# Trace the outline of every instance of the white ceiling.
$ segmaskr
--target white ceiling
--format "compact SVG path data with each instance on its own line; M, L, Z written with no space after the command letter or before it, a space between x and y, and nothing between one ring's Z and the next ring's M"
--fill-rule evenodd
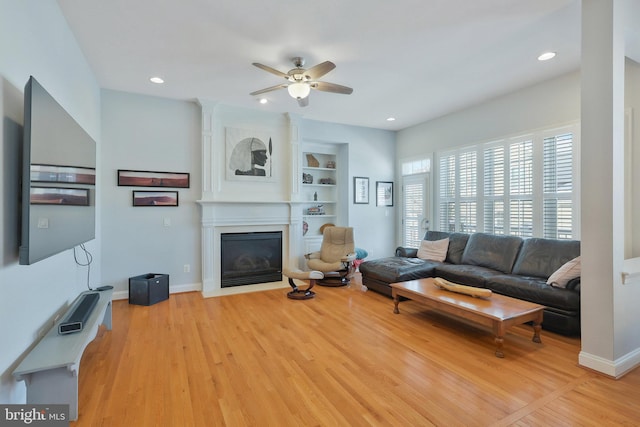
M312 2L308 0L57 0L102 88L183 100L205 99L231 105L276 112L290 112L311 119L385 129L401 129L577 69L580 61L580 0L328 0ZM252 66L252 62L260 62L285 72L293 67L289 59L295 56L305 57L307 68L328 59L338 66L320 80L353 87L352 96L312 91L309 106L301 109L285 90L268 93L269 104L262 105L248 93L283 82L278 77ZM559 54L554 60L539 63L537 56L548 49ZM149 83L150 76L161 76L166 82L163 86ZM390 115L398 118L394 123L384 120Z

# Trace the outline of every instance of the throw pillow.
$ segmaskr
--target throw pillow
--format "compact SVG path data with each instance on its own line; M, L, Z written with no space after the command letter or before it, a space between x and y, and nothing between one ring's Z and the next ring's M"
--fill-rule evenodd
M581 262L580 255L564 264L549 277L547 281L547 284L561 288L565 288L570 280L581 276Z
M434 261L443 262L446 258L448 248L449 244L449 238L445 238L445 239L433 241L426 240L422 240L420 247L417 253L417 257L424 260L430 260Z

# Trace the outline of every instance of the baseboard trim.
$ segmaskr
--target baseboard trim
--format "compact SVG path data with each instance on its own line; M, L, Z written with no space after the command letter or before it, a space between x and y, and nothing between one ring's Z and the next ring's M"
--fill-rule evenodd
M169 294L180 293L198 291L198 292L202 291L202 283L194 283L196 284L191 284L171 285L170 283L169 290ZM115 291L113 294L112 300L129 300L129 294L128 290L122 290L120 291Z
M290 291L291 287L285 279L281 281L249 285L236 286L224 288L219 289L207 292L203 292L203 297L206 298L237 294L242 293L246 293L278 289L284 289L288 288Z
M617 379L620 378L628 372L640 365L640 348L639 348L615 360L610 360L591 354L581 351L579 355L579 365L592 370L596 371Z

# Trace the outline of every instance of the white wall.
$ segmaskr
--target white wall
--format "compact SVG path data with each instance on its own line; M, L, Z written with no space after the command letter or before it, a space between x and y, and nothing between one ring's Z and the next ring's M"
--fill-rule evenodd
M394 207L376 207L375 190L375 181L394 181L395 176L395 146L396 132L337 124L306 120L301 123L301 141L306 140L344 142L348 142L348 191L346 203L348 208L348 225L354 227L355 246L367 250L369 254L367 260L389 256L392 256L398 243L395 231L398 218L399 182L394 182ZM370 204L353 204L353 176L368 177L370 185Z
M200 107L193 102L171 100L108 90L102 90L102 150L100 173L103 185L101 195L102 207L102 284L114 285L114 298L128 298L128 278L147 273L169 274L171 292L200 289L200 217L196 202L201 196L200 137ZM117 186L117 169L151 171L184 172L190 173L190 189L129 187ZM132 207L132 193L133 189L179 191L179 207ZM189 272L185 272L185 265L189 266ZM165 227L165 220L171 223Z
M0 272L0 375L0 403L24 403L26 398L24 384L14 382L11 374L27 348L52 326L52 317L86 288L85 278L86 269L75 265L72 251L67 251L30 266L18 266L19 225L18 184L21 171L20 163L23 114L23 90L29 76L33 75L96 141L98 150L100 146L100 92L96 80L69 29L55 1L28 0L16 2L3 0L0 4L0 110L2 117L0 124L0 161L2 172L0 176L1 223ZM95 258L92 268L92 286L100 278L99 225L96 239L86 245ZM99 179L96 188L99 193L101 184Z
M580 119L580 82L579 73L573 72L509 94L479 105L399 131L397 139L397 156L401 159L422 154L429 154L441 149L478 143L527 131L563 124Z
M630 191L632 195L631 206L629 213L631 220L631 235L626 237L631 239L631 253L626 257L640 257L640 221L632 219L640 217L640 64L627 58L625 70L625 109L631 113L631 121L630 126L632 142L631 155L632 153Z

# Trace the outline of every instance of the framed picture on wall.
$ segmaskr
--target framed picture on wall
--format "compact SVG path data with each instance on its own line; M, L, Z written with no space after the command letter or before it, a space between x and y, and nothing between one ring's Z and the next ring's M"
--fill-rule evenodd
M376 206L393 206L393 182L376 181Z
M148 206L178 206L178 191L134 191L132 192L133 198L133 207Z
M95 168L68 166L37 164L31 164L30 169L31 182L57 182L77 184L82 184L95 185L96 181L96 172Z
M369 204L369 177L354 177L354 204Z
M117 180L118 186L156 187L190 188L190 177L189 173L168 172L148 171L124 170L118 170Z
M32 186L30 189L30 204L35 205L80 206L89 206L89 190L85 188L72 188L50 187L42 187Z
M226 180L273 181L276 170L272 161L278 157L277 149L274 147L275 143L268 131L225 128L226 150ZM277 168L277 160L275 165Z

